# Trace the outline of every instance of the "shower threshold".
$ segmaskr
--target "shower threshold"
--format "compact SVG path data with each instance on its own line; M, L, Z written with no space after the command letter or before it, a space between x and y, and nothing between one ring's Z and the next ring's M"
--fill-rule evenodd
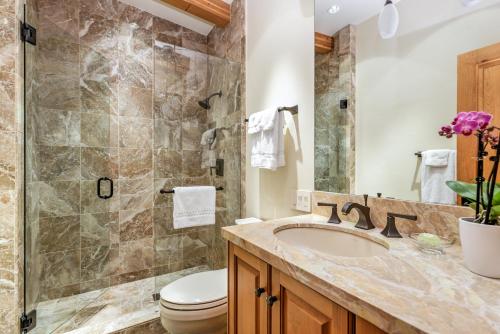
M153 294L169 283L181 277L194 273L209 270L209 266L198 266L173 273L122 284L86 293L52 300L39 303L37 309L37 326L30 333L40 334L55 333L59 334L66 333L90 334L103 333L112 333L160 318L159 302L153 300Z

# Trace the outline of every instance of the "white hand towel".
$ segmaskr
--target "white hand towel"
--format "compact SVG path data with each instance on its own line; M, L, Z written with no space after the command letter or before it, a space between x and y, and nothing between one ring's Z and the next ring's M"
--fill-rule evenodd
M209 186L201 186L197 187L180 187L174 188L173 202L174 206L173 213L173 224L175 229L215 224L216 191L215 187Z
M429 150L422 153L421 178L421 191L422 201L430 203L450 204L452 205L456 204L456 199L457 195L446 185L446 182L456 180L456 152L453 150Z
M249 127L248 132L250 136L251 156L251 166L254 167L274 170L285 165L284 142L284 136L283 132L284 124L284 115L275 109L269 109L264 111L251 115L249 119Z

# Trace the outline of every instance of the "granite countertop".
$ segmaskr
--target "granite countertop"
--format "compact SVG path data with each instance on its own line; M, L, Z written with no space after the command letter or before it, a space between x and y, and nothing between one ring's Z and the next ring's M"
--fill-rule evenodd
M317 215L306 215L269 221L268 222L227 227L222 230L223 237L240 247L255 255L276 268L310 287L350 311L362 317L389 333L500 333L500 280L486 278L473 274L464 267L459 246L455 245L446 249L445 255L431 255L420 252L410 239L388 239L381 235L379 229L364 231L353 228L354 224L346 222L335 226L327 223L327 218ZM309 226L331 229L339 229L357 234L365 234L370 238L389 248L387 255L361 258L334 256L288 245L275 237L274 230L290 227L307 227Z

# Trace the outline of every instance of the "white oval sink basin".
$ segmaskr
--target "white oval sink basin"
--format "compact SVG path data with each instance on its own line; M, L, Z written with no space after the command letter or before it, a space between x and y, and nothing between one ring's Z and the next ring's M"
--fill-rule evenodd
M388 252L388 248L377 242L351 233L335 230L321 228L307 227L295 227L276 230L275 235L277 239L291 246L304 248L318 252L324 253L329 255L349 257L363 257L380 256L384 255Z

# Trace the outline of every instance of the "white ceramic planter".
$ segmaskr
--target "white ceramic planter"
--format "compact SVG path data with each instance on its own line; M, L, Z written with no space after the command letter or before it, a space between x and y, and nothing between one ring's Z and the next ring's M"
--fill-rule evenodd
M488 225L473 223L471 218L461 218L459 221L459 230L465 263L468 269L473 272L480 275L492 278L500 278L500 226Z

